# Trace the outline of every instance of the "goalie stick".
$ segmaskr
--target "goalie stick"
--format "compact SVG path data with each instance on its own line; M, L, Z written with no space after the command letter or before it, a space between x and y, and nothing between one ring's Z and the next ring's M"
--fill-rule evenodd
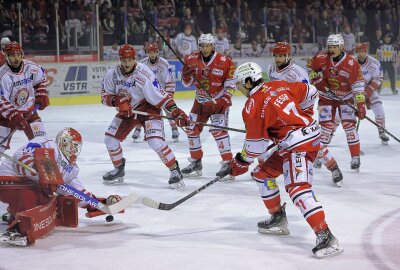
M224 130L233 131L242 133L246 133L246 131L241 129L232 128L228 127L224 127L206 123L201 122L191 121L191 122L195 124L199 124L205 126L216 128ZM162 115L154 114L146 112L136 110L132 110L133 113L136 114L147 116L153 116L162 118L167 119L176 120L176 119L171 117Z
M169 43L165 38L158 30L148 17L146 15L143 8L142 4L142 0L139 0L138 3L140 11L142 14L145 20L150 24L153 29L160 37L163 41L177 58L181 63L184 67L185 66L184 62L175 51ZM199 84L202 89L197 89L196 87L196 96L198 95L201 97L213 102L214 104L218 103L216 101L206 89L208 89L195 77L194 76L194 80Z
M365 116L365 119L369 121L371 123L377 127L381 129L387 134L400 143L400 141L396 136L391 133L385 128L378 124L370 118L367 116ZM348 106L353 110L356 112L358 111L356 107L355 107L351 104L341 98L334 93L330 90L326 91L334 98L339 100L343 103Z

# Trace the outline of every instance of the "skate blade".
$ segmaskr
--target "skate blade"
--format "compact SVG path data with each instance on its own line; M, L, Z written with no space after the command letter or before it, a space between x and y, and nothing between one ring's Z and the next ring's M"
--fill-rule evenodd
M0 238L1 243L2 242L5 242L11 245L15 246L19 246L24 247L28 245L27 238L28 237L22 237L12 238L8 236L4 236Z
M266 234L279 235L289 235L290 233L291 232L287 229L289 228L274 228L268 229L258 228L258 232L262 234Z
M169 183L169 188L172 189L178 189L186 186L185 185L185 184L183 180L180 181L176 183L170 184Z
M382 145L388 146L388 141L381 141Z
M116 178L118 179L110 180L103 180L103 184L108 185L116 185L120 184L124 182L124 178Z
M337 244L336 244L332 246L327 248L324 248L315 252L315 256L319 259L321 259L335 256L340 254L343 253L344 249L342 248Z
M358 168L356 169L350 169L355 173L359 173L360 171L360 169Z
M186 174L182 172L182 174L184 177L185 178L194 178L202 176L202 171L194 171L194 172L187 174Z

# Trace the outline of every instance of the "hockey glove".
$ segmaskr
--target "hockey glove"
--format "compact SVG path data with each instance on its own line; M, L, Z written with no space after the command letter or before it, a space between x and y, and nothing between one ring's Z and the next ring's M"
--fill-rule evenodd
M91 196L96 199L100 202L107 205L108 206L116 203L122 200L122 198L118 195L111 195L106 198L98 198L92 194ZM86 217L91 218L102 215L103 215L107 214L103 212L92 206L88 204L86 208L87 209L87 213L85 215Z
M185 112L179 108L176 107L176 108L172 110L171 115L175 120L178 126L181 127L185 127L190 125L191 123L190 119L189 118Z
M49 101L48 92L44 89L37 89L35 93L35 104L38 105L39 105L39 110L43 110L45 108L49 105Z
M227 95L225 95L215 101L218 103L214 106L214 111L215 113L219 113L223 112L232 105L231 97Z
M193 67L187 65L184 65L182 69L182 79L184 83L189 84L191 81L196 71L196 69L197 68Z
M309 77L311 81L311 85L312 84L320 91L326 92L328 87L328 86L325 80L321 75L314 71L312 71L311 73L310 71Z
M9 118L10 124L12 129L14 129L23 130L26 135L28 138L30 140L34 138L33 132L29 124L21 112L15 109L10 115Z
M128 97L122 96L116 96L114 102L115 106L118 108L119 114L123 117L128 118L132 116L133 115L132 111L132 107L130 103L130 99Z
M365 118L366 114L366 108L365 101L365 97L363 93L360 93L355 96L356 106L357 104L357 110L356 114L359 119L361 120Z
M241 175L247 172L250 165L251 164L243 160L241 153L237 153L235 157L230 163L231 171L230 175L235 176Z

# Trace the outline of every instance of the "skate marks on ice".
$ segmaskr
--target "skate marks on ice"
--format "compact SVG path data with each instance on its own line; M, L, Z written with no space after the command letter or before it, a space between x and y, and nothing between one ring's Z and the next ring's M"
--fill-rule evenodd
M362 246L363 250L366 254L368 259L375 265L377 269L384 270L392 270L399 269L400 261L400 255L399 251L400 241L396 235L400 235L400 228L398 225L400 222L400 208L386 213L378 217L364 230L362 238Z

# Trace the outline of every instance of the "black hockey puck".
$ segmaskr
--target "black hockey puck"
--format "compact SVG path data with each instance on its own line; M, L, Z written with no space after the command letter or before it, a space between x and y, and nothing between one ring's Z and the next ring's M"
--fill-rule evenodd
M112 222L114 219L115 218L111 215L109 215L106 217L106 221L108 222Z

